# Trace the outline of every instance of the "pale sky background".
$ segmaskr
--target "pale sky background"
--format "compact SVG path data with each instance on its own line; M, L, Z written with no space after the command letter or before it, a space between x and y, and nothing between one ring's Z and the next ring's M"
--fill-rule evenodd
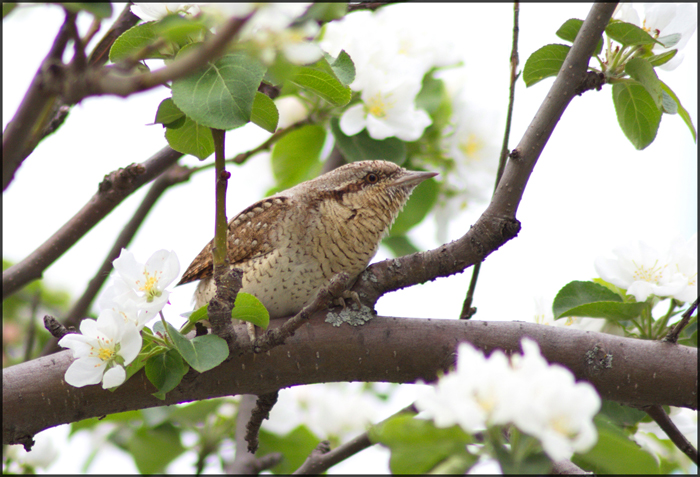
M548 143L532 175L517 215L523 226L520 234L484 262L476 292L477 320L533 320L536 298L543 298L551 314L551 302L558 290L570 281L595 278L594 259L632 240L643 240L663 251L677 234L687 239L697 231L697 148L681 117L664 115L655 143L643 151L636 151L621 132L614 113L609 85L600 92L589 92L573 100ZM3 197L3 257L20 261L40 245L91 198L105 174L134 162L142 162L166 145L161 125L151 126L157 106L170 92L162 87L124 99L115 97L91 97L74 107L60 131L42 142L23 164ZM474 93L468 97L476 109L489 111L498 119L492 140L500 146L507 102L512 25L512 4L416 4L416 13L427 23L453 34L463 53L465 86ZM157 249L175 250L179 258L182 272L213 235L213 168L168 191L151 212L129 249L143 262ZM3 23L3 128L12 117L64 18L59 7L39 5L15 11ZM132 195L45 272L48 286L65 288L76 300L124 225L147 192L148 185ZM378 314L405 317L454 319L459 315L471 275L471 271L386 295L377 304ZM586 19L590 4L521 4L519 54L522 68L529 55L544 44L561 42L554 33L569 18ZM268 154L260 154L241 166L231 166L227 210L230 217L261 197L272 184ZM674 71L659 71L659 76L675 91L697 126L697 40L693 37L683 51L686 60ZM552 78L526 89L521 79L518 83L510 148L516 146L553 82ZM269 136L255 125L227 133L227 158L256 146ZM372 448L333 470L337 472L386 471L386 452ZM89 442L85 434L74 437L69 451L49 471L77 473ZM134 464L117 453L97 457L91 471L135 472ZM172 318L189 309L194 283L175 289L165 315ZM436 247L435 222L431 216L410 234L416 245L424 250ZM462 236L486 206L470 209L453 219L449 240ZM386 417L412 401L408 395L387 407ZM81 13L78 26L85 32L91 18ZM45 433L66 438L66 426ZM191 458L173 469L190 472ZM187 155L180 163L195 166L200 161ZM387 250L380 249L375 261L390 257ZM118 3L114 9L116 17L123 7Z

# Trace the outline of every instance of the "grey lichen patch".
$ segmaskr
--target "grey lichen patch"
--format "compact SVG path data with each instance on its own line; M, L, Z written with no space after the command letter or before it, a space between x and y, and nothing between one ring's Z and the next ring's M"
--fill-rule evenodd
M353 326L360 326L371 320L375 315L372 309L364 305L360 306L356 303L352 303L352 305L348 306L340 311L339 313L329 312L326 317L325 322L329 323L338 328L343 322Z
M361 280L366 281L368 280L375 283L379 281L378 280L376 276L371 272L367 269L361 274Z
M590 369L593 374L599 374L605 369L612 369L613 354L606 352L604 348L596 346L591 350L587 351L584 356L585 363Z

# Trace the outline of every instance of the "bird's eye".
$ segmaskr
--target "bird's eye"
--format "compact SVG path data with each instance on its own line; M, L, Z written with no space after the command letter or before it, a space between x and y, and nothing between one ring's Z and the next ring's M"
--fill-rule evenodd
M370 173L366 175L366 181L371 184L378 182L379 178L377 174L373 173Z

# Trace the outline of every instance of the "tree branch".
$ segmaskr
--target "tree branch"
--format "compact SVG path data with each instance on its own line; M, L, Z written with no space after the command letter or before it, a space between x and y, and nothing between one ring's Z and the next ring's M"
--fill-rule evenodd
M518 351L521 337L528 336L537 342L547 360L568 367L577 378L591 382L603 398L632 405L670 405L697 409L697 349L655 341L638 340L599 333L519 322L483 322L467 320L436 320L376 317L362 326L333 326L323 321L328 312L314 316L283 344L264 353L244 353L205 373L189 372L177 388L162 401L151 395L156 390L140 371L114 392L103 390L101 386L71 387L64 382L64 373L72 361L70 350L3 369L3 444L24 442L40 431L61 424L113 413L235 394L265 394L284 387L322 382L365 381L412 383L419 379L430 382L452 365L457 344L466 340L488 353L499 347L509 353ZM245 325L235 325L236 333L242 337L246 335ZM284 319L272 321L271 328L282 326Z
M4 271L2 276L3 300L32 280L41 278L43 271L71 247L96 224L116 207L123 200L140 187L156 177L176 162L183 155L167 146L143 163L131 165L108 174L98 188L97 192L79 212L25 259Z
M585 20L549 92L517 147L511 155L488 208L466 234L458 240L435 249L373 264L359 278L352 289L364 300L372 305L385 293L463 271L486 257L505 243L517 235L520 225L515 216L528 180L541 153L554 128L571 100L580 92L580 86L587 81L587 66L591 55L615 8L615 4L595 3Z
M66 71L67 76L65 80L54 84L56 94L60 95L67 104L74 104L89 96L109 94L125 97L137 92L144 91L184 77L202 68L210 61L214 60L224 54L229 43L239 32L249 19L250 15L243 18L232 18L219 29L216 35L212 35L211 39L204 42L168 65L152 72L129 75L125 75L117 64L115 68L89 68L76 74Z
M55 95L49 94L45 77L46 73L61 64L61 59L67 43L70 38L76 15L66 11L66 18L58 33L48 54L42 62L13 118L7 125L3 134L3 190L5 190L12 180L17 169L43 136L41 133L51 117L51 109L56 99Z
M661 405L656 404L642 408L659 426L667 435L675 445L697 465L698 463L698 452L679 430L670 418Z

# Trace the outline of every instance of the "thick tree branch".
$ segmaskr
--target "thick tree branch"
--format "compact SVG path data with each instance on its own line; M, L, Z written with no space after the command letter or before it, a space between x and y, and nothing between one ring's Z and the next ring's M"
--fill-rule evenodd
M46 241L22 261L4 271L2 276L3 300L32 280L41 278L43 271L72 246L95 225L115 208L124 199L144 184L152 180L176 162L183 155L167 146L142 164L135 164L108 174L100 185L97 192L84 207Z
M320 313L311 319L283 344L264 353L244 353L203 374L190 371L181 384L161 401L151 395L156 390L140 371L115 392L103 390L100 385L75 388L66 384L63 377L72 360L70 350L3 369L3 444L24 442L40 431L61 424L113 413L235 394L264 394L289 386L322 382L367 381L410 383L420 379L430 383L453 363L457 342L468 341L488 353L497 347L512 353L519 349L520 338L527 336L537 341L547 360L568 367L577 378L591 382L604 399L640 406L655 404L697 408L697 349L663 342L639 340L592 332L518 322L485 322L461 320L436 320L376 317L362 326L333 326L324 322L325 313ZM245 325L236 325L237 335L246 336ZM271 326L276 327L285 322L274 319Z

